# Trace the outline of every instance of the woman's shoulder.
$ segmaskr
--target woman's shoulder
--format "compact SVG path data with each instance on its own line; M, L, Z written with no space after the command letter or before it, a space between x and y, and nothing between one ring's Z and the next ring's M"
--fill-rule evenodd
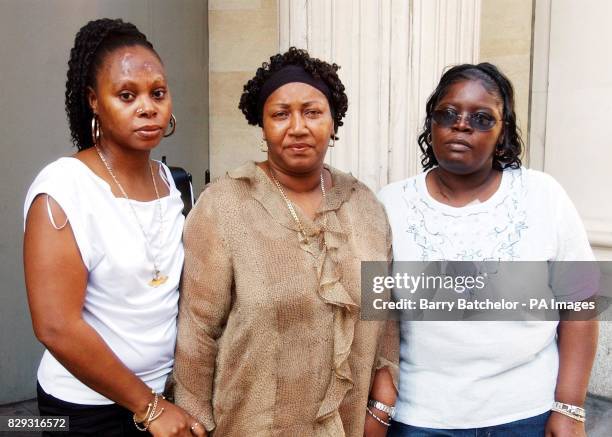
M337 203L342 203L344 202L351 203L355 201L359 202L362 207L365 203L369 203L372 205L378 206L380 203L372 189L362 181L358 179L350 173L344 172L336 168L330 166L326 166L332 175L334 185L330 193L334 196ZM329 192L327 198L331 197Z
M46 164L38 174L36 178L48 178L65 179L70 178L81 173L85 165L79 160L73 157L61 157L47 164Z
M537 170L524 167L517 169L512 169L513 179L521 179L526 188L528 193L532 195L540 195L544 196L557 195L565 195L566 191L558 181L551 175L542 171Z
M206 184L196 200L194 207L188 216L197 215L216 215L228 213L229 214L244 206L245 202L248 198L253 197L254 186L257 182L255 164L252 162L252 166L247 164L227 172L213 179L210 183Z
M201 198L209 200L228 200L242 196L244 191L256 183L258 178L256 164L250 161L237 168L227 171L223 174L215 178L205 186L200 196Z
M77 191L83 189L87 186L86 180L92 179L93 174L84 163L77 159L72 157L62 157L52 162L47 164L36 176L30 187L29 192L35 192L40 190L45 191L52 189L54 192L67 190L70 191Z
M426 173L420 173L420 174L401 180L390 183L379 190L378 195L379 200L386 206L395 202L402 197L411 193L416 194L418 191L418 185L421 180L425 178Z
M24 217L26 217L30 207L38 195L47 194L55 200L66 213L87 210L88 205L92 205L99 201L99 196L95 196L95 191L102 189L93 179L93 174L83 162L73 157L62 157L46 165L37 175L29 188L24 201ZM76 220L73 213L71 221Z

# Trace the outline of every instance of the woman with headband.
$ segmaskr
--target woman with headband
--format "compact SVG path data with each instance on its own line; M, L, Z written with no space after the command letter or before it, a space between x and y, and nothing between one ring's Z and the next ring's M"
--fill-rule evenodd
M233 170L206 189L188 218L184 237L186 256L180 308L175 372L176 402L196 418L215 436L364 436L384 435L395 398L395 378L398 342L394 323L360 321L360 261L389 259L391 238L384 210L370 190L353 177L323 164L327 149L333 146L347 108L347 96L336 72L339 67L310 57L306 51L291 48L288 52L271 57L245 86L239 106L250 124L262 127L262 145L268 159L260 163L249 162ZM368 406L369 399L381 409Z

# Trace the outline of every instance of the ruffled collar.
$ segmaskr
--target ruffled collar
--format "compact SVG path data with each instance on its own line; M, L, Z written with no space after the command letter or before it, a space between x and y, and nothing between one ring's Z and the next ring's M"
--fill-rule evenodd
M293 218L288 211L287 206L273 183L264 171L253 161L249 161L239 167L227 173L230 178L248 180L251 187L253 197L260 202L270 215L282 225L287 228L298 231L298 227ZM309 218L304 216L299 209L295 209L308 236L318 235L320 231L321 218L325 212L338 210L357 188L358 181L351 175L340 171L330 166L323 165L331 173L333 185L326 193L326 199L317 210L314 222ZM338 223L331 223L328 219L325 229L334 232L342 231L337 228Z
M297 211L307 236L312 237L323 233L322 238L325 243L318 254L304 242L300 242L300 248L314 255L319 282L317 292L320 298L331 307L334 315L333 326L334 336L333 372L324 397L320 404L316 419L319 427L330 435L343 436L344 432L339 412L341 402L354 385L352 372L348 360L353 342L355 326L359 318L360 305L351 296L342 283L338 252L348 240L348 234L344 231L336 213L343 203L349 200L353 192L357 190L358 181L351 175L325 165L332 175L333 187L327 191L326 199L317 210L314 221ZM253 162L253 160L227 173L230 178L248 180L252 190L253 197L261 203L271 217L283 226L298 232L299 228L289 211L277 188L262 169Z

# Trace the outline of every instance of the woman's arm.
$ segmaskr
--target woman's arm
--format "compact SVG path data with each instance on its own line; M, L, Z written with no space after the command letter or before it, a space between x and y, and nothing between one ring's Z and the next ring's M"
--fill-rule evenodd
M225 210L214 194L218 187L214 184L205 190L188 216L184 233L185 261L181 285L181 295L179 308L178 331L174 371L176 403L188 411L195 417L210 431L216 427L212 404L213 382L217 352L217 340L221 335L231 308L232 298L233 274L231 254L225 239L219 212Z
M555 401L577 406L583 406L586 398L589 379L596 352L598 335L598 321L560 321L558 328L559 370L555 394ZM574 436L586 436L584 424L557 412L552 412L546 427L546 437Z
M380 402L388 406L394 406L396 401L397 393L389 367L384 367L377 370L374 377L372 388L371 387L369 398ZM366 412L366 416L364 430L364 437L385 437L388 427L377 420L371 414ZM370 411L383 421L389 424L390 418L388 414L372 407L368 407Z
M369 398L391 407L395 405L398 391L397 382L398 378L399 342L399 325L397 321L389 320L385 322L377 359L377 369L375 373L370 391ZM383 424L366 411L366 415L364 431L364 437L385 437L388 427ZM372 407L368 407L377 417L387 423L389 423L390 418L388 414Z
M143 417L153 397L150 389L123 364L94 329L81 318L88 278L88 272L83 262L69 222L62 230L55 229L50 222L46 207L46 195L39 195L32 204L28 213L24 241L24 263L26 286L35 335L62 365L66 367L74 376L97 392L136 413L138 417ZM150 431L155 435L189 435L189 427L195 420L178 408L163 400L158 407L165 409L163 414L151 424ZM56 202L49 198L55 223L62 224L66 221L66 215ZM178 428L176 434L169 433L172 427Z

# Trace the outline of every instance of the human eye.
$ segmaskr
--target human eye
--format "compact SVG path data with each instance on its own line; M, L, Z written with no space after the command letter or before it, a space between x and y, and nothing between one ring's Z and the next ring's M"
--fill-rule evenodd
M283 119L287 117L288 116L288 112L286 111L277 111L272 114L273 118L278 119Z
M155 99L161 100L166 96L167 92L167 90L163 88L158 89L154 90L152 94Z
M315 118L321 115L322 113L322 111L318 109L314 108L310 109L308 109L305 111L305 115L311 118Z
M487 113L483 112L476 112L478 113L474 113L472 116L473 119L479 121L485 121L485 122L494 120L493 116Z
M131 102L134 98L135 97L134 94L128 91L120 91L118 95L121 100L125 102Z
M489 128L494 125L496 121L494 117L490 114L483 112L477 112L470 115L471 120L472 118L473 123L480 127L485 128Z
M458 113L453 108L447 107L438 109L433 112L433 117L434 121L442 126L446 127L450 126L454 124L458 118Z

